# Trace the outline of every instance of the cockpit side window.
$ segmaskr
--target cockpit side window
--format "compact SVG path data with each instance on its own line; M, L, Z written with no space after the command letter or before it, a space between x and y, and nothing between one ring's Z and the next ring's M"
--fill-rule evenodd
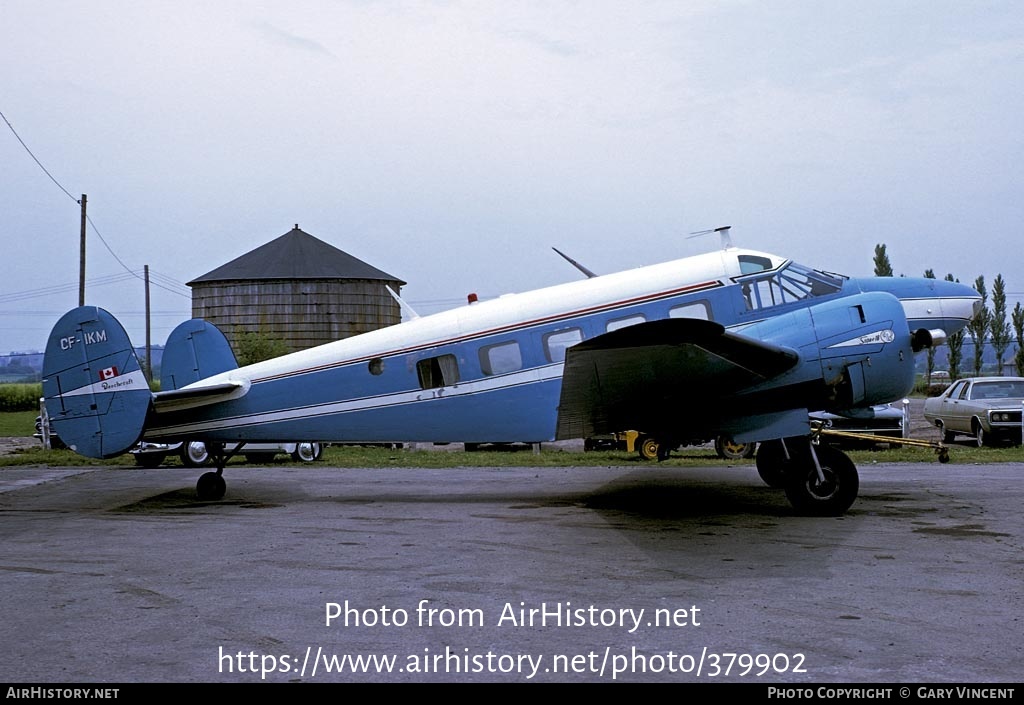
M745 275L759 272L771 269L772 265L771 260L767 257L751 255L739 255L738 258L741 273Z
M838 292L842 286L842 280L838 277L792 263L774 272L766 273L762 276L752 276L744 278L740 281L747 309L756 310L793 303L809 298L829 295ZM766 259L754 257L752 259Z

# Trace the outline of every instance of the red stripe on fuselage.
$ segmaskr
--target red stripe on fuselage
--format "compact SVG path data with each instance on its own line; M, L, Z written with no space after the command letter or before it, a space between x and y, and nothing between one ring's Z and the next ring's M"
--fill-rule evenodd
M576 310L510 324L450 338L355 358L254 379L252 383L265 382L324 370L365 361L380 357L388 357L425 349L467 341L508 331L531 327L561 320L574 318L632 305L652 302L686 293L694 293L726 286L720 281L714 280L675 289L592 306Z

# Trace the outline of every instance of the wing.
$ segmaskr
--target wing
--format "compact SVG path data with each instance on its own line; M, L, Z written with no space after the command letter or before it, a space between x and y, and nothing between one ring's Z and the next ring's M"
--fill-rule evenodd
M632 429L651 431L686 422L688 417L697 421L720 417L725 400L738 392L776 377L795 367L801 358L794 350L728 332L718 323L694 319L665 319L631 326L590 339L568 349L564 366L558 420L557 439L577 438Z

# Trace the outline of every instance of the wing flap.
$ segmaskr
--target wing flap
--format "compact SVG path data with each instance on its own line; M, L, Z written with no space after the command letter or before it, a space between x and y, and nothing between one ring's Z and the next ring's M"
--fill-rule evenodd
M590 339L568 349L563 371L557 438L576 438L631 429L653 430L689 416L719 414L726 397L785 373L799 363L799 356L794 350L728 332L718 323L693 319L667 319L630 326Z

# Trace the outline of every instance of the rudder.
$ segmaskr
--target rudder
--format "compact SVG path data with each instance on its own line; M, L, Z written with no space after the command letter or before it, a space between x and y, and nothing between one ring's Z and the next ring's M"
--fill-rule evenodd
M82 306L66 313L54 327L47 342L43 367L43 395L47 413L54 430L69 448L86 457L107 458L121 454L137 443L143 432L152 394L129 338L123 327L109 312L94 306Z
M164 351L161 364L161 390L176 390L202 379L237 368L237 363L228 341L221 331L214 325L202 319L190 319L178 325L169 336Z

